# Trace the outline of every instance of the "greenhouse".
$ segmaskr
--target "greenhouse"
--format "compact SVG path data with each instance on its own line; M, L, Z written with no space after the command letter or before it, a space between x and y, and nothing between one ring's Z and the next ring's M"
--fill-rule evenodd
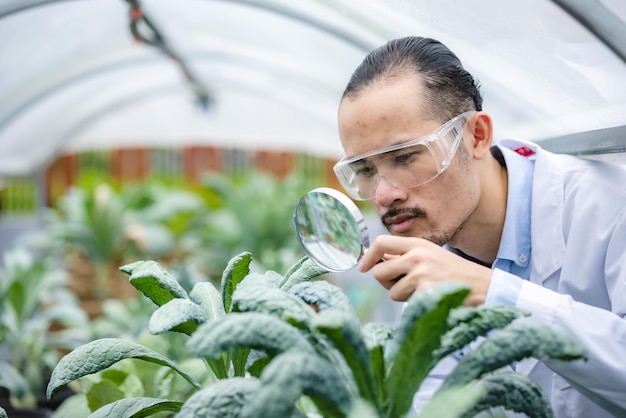
M497 416L594 417L626 416L626 174L626 3L622 0L382 0L0 0L0 303L0 416L72 418L95 417L470 417L488 410ZM419 91L428 103L416 111L430 115L447 106L444 117L425 118L427 127L400 117L411 108L413 90L402 63L366 61L390 42L411 37L432 38L450 49L474 80L483 105L469 110L445 96L456 84L419 66ZM421 394L451 357L458 366L427 396ZM472 137L472 170L457 161ZM510 341L535 341L531 348L509 348ZM490 349L501 350L506 363L491 361ZM424 94L422 80L442 82ZM502 396L507 388L519 398ZM338 264L324 264L325 254Z

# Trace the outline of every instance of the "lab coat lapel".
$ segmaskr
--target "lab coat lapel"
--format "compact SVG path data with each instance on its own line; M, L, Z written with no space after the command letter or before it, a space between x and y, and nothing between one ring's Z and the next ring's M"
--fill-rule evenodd
M565 242L562 230L564 175L564 169L560 161L540 148L536 146L536 159L532 194L531 233L532 257L530 281L538 284L542 284L561 268L565 250Z

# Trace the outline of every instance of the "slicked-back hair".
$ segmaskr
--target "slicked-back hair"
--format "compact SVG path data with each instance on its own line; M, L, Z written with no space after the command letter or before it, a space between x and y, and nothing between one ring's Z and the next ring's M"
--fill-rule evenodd
M427 115L443 123L457 115L469 110L482 110L482 97L479 90L479 84L469 72L465 70L459 58L442 43L431 38L415 37L405 37L390 41L369 53L353 73L343 94L343 98L349 98L356 97L370 86L377 82L391 80L397 77L414 74L421 79L427 96L423 109Z

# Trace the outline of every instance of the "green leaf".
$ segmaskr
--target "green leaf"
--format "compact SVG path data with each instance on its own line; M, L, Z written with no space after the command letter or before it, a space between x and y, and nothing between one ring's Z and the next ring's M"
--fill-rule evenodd
M151 315L148 326L148 329L151 334L159 334L170 330L190 335L196 330L198 326L208 320L208 316L204 310L197 304L187 299L173 299L161 306Z
M8 418L7 414L4 408L0 407L0 418Z
M262 313L232 313L222 317L208 321L199 327L187 342L188 349L195 355L211 358L219 358L223 352L229 352L237 348L252 348L261 350L271 355L275 355L290 349L311 353L315 350L296 328L271 315Z
M386 345L393 337L395 333L395 329L386 324L376 323L371 322L364 325L361 329L364 342L369 351L370 363L372 367L374 383L378 405L385 405L387 398L387 394L384 382L386 374L386 366L384 354Z
M317 311L322 311L328 309L335 309L343 311L350 316L358 320L358 316L350 299L341 288L323 280L298 283L289 288L287 292L301 299L311 306Z
M444 391L438 391L436 395L428 402L419 414L419 418L460 418L465 417L465 413L473 407L485 394L485 388L479 385L473 384L461 387L457 387Z
M325 417L344 417L351 408L351 397L341 378L331 364L318 355L291 350L277 356L264 370L260 377L261 385L256 395L245 407L242 411L242 416L257 417L283 417L292 415L297 401L303 394L311 398L319 410L321 415Z
M120 270L130 275L130 283L147 297L153 301L156 305L161 306L175 298L188 299L187 293L173 276L168 272L158 263L154 261L138 261L121 267Z
M202 307L206 313L209 319L217 318L226 314L220 293L212 283L208 282L200 282L195 284L189 295L190 299Z
M220 380L209 385L191 396L184 404L176 416L178 418L195 418L199 417L208 418L226 418L245 417L240 413L244 406L248 404L260 387L259 379L253 378L234 377L234 378Z
M518 373L508 372L502 372L489 375L484 377L475 383L477 385L483 388L482 394L473 405L467 408L461 418L471 418L492 407L502 406L506 409L520 413L536 418L551 418L554 416L550 401L545 394L542 388L535 382L526 376Z
M235 292L232 299L232 312L260 312L270 314L290 323L304 323L314 317L315 313L313 309L300 299L282 290L273 287L246 285L241 285Z
M239 283L247 276L250 271L249 266L253 256L248 252L243 252L237 256L233 257L228 263L226 268L223 273L221 283L221 289L223 305L226 312L230 312L232 296Z
M134 342L113 338L102 338L80 346L62 358L53 371L47 389L46 397L50 400L60 388L78 378L104 370L123 359L136 358L172 368L196 388L202 387L189 374L172 361L158 353Z
M87 402L89 409L93 411L98 409L105 405L125 397L124 392L113 382L109 380L102 380L91 385L86 394L87 398Z
M479 337L484 336L493 329L500 329L506 326L516 319L526 314L515 307L503 305L482 305L478 307L463 307L457 308L451 311L448 323L452 328L444 334L441 340L441 347L437 349L434 354L437 359L441 359L449 354L458 350L464 347Z
M5 388L16 398L20 399L27 395L31 392L27 381L12 365L6 362L0 362L0 387Z
M584 358L584 353L574 341L564 334L548 326L525 321L514 322L502 329L493 332L475 349L461 359L457 366L444 381L441 388L448 388L466 384L472 380L476 379L484 374L525 358L533 357L539 360L554 359L569 361Z
M332 310L329 309L321 312L311 321L311 325L331 340L335 347L340 351L352 373L361 397L375 405L377 404L374 375L368 350L361 334L358 320L342 311Z
M148 417L160 412L178 412L183 405L183 402L164 399L144 397L133 397L119 400L104 406L91 414L88 418L106 418L110 417L123 418L141 418Z
M468 288L458 284L446 283L412 294L404 310L395 336L390 342L387 358L390 363L390 369L387 374L386 385L389 402L389 416L400 417L407 413L411 406L413 397L422 382L434 365L433 351L439 347L441 337L448 329L447 321L448 315L451 309L460 305L469 292Z
M287 290L296 284L308 281L323 274L327 274L329 271L321 267L307 256L304 256L288 270L283 279L278 285L279 289Z

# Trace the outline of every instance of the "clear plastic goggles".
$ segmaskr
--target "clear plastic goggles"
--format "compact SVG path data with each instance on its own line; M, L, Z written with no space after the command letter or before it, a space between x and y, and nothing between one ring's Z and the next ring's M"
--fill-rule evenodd
M345 190L353 198L357 200L369 200L375 197L377 186L382 176L396 187L407 189L419 186L434 179L448 168L460 144L466 122L477 112L469 111L459 115L442 125L430 135L403 143L393 145L358 155L348 159L342 158L334 167L334 172Z

